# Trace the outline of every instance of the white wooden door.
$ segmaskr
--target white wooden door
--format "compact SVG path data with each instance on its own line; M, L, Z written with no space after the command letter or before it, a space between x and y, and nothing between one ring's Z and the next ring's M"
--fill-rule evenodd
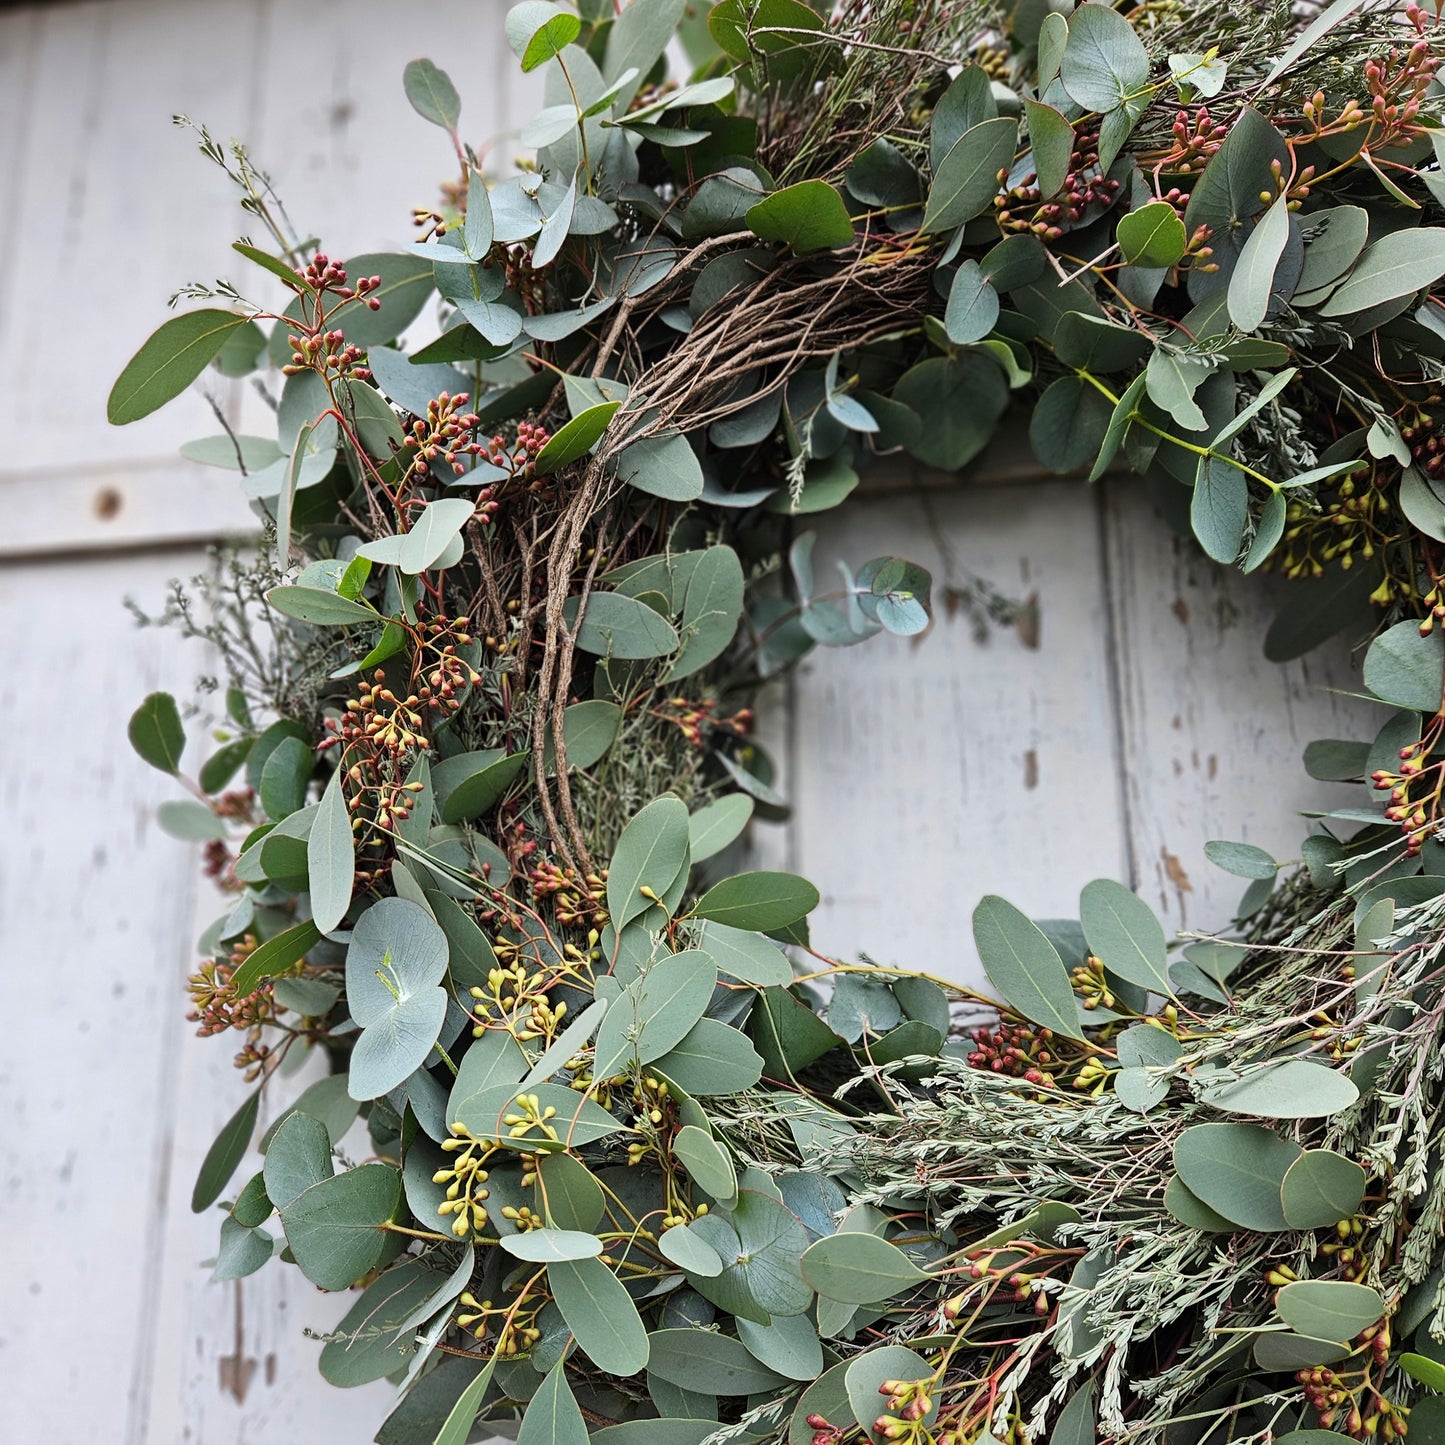
M202 544L250 521L225 478L176 461L177 443L215 429L199 396L119 432L103 422L107 387L181 280L229 273L227 242L249 228L224 180L169 123L174 110L246 138L305 228L327 222L323 243L341 255L405 242L409 211L450 168L446 139L409 112L399 86L405 59L431 53L458 82L467 134L479 140L526 115L499 32L503 0L113 1L0 10L0 606L7 666L0 702L5 820L0 902L6 1041L0 1052L0 1204L7 1254L0 1276L0 1440L142 1442L366 1441L387 1407L384 1383L343 1394L321 1384L304 1330L326 1330L348 1306L279 1267L224 1287L206 1282L217 1219L190 1214L188 1196L202 1154L244 1094L224 1043L190 1036L182 987L209 902L197 888L198 859L155 830L155 806L174 790L129 753L124 720L143 693L163 685L183 696L208 659L172 633L134 630L121 598L158 605L168 579L207 566ZM975 639L966 619L945 609L922 640L873 640L866 655L820 651L774 701L766 726L797 809L792 827L756 839L759 855L791 862L825 891L814 937L823 948L975 979L967 916L981 893L998 890L1036 914L1069 914L1079 885L1098 874L1130 879L1175 927L1205 928L1225 922L1237 889L1202 860L1207 838L1237 837L1286 854L1298 833L1283 812L1330 796L1302 775L1298 751L1311 736L1364 734L1354 705L1328 691L1348 677L1339 655L1274 669L1258 653L1267 606L1260 585L1226 577L1168 534L1126 478L1099 489L1057 481L873 494L824 524L820 554L911 556L933 569L940 594L972 571L1019 598L1037 593L1037 627ZM233 414L255 403L234 384L216 397Z

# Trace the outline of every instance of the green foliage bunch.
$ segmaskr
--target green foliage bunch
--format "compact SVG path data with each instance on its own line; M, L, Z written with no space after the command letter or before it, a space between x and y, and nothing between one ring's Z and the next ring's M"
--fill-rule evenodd
M231 564L215 622L181 621L216 644L229 679L216 750L189 777L181 707L158 692L130 720L137 752L191 791L161 811L234 900L206 933L190 991L201 1033L243 1035L236 1063L255 1087L207 1154L192 1203L222 1209L216 1277L238 1279L280 1254L323 1290L362 1289L319 1361L338 1386L391 1377L402 1393L377 1440L452 1445L519 1413L522 1444L1022 1445L1026 1442L1445 1439L1445 1195L1438 1122L1445 1099L1445 755L1445 244L1439 18L1414 5L1267 6L915 0L522 1L505 23L522 70L542 72L544 107L521 131L534 161L485 176L445 71L418 59L403 77L413 108L449 136L459 171L403 250L335 259L298 234L243 148L200 138L267 235L235 246L278 296L263 303L220 281L146 341L110 393L112 421L144 417L207 372L257 378L275 408L275 436L222 431L184 452L235 474L270 535L261 558ZM786 808L751 726L756 693L810 650L929 626L930 577L906 558L876 557L820 583L803 517L842 504L879 454L960 472L1019 410L1041 463L1062 473L1128 467L1213 560L1296 580L1265 647L1283 659L1347 628L1370 633L1363 683L1392 713L1374 740L1312 743L1311 774L1369 784L1376 799L1314 820L1296 870L1243 843L1211 843L1213 861L1247 882L1231 936L1172 945L1146 904L1117 882L1091 882L1071 920L1032 921L1000 897L980 901L972 925L994 999L927 976L831 960L810 944L811 882L729 863L748 824ZM269 1091L263 1170L235 1183ZM328 1076L282 1099L293 1065L317 1053Z

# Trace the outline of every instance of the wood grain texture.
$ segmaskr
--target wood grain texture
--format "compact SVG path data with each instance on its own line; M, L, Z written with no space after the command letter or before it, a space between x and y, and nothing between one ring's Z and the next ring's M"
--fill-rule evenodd
M1202 848L1212 838L1254 843L1282 861L1294 860L1306 827L1297 810L1363 804L1361 789L1311 780L1302 766L1303 747L1315 737L1372 738L1387 714L1379 706L1345 695L1361 685L1344 640L1337 639L1296 662L1281 666L1264 658L1261 645L1281 586L1267 576L1244 577L1206 561L1194 541L1176 535L1154 512L1141 483L1126 477L1111 481L1105 492L1113 650L1119 681L1123 777L1137 888L1170 929L1217 930L1227 926L1246 884L1207 863Z
M1101 568L1099 494L1069 481L1032 486L857 498L844 513L821 520L816 572L821 590L831 572L826 558L842 556L855 565L886 552L917 560L934 573L935 622L918 640L879 636L851 649L814 649L794 682L791 859L824 893L813 927L814 946L848 957L861 951L881 963L922 968L977 986L981 981L968 922L972 908L984 893L999 892L1037 916L1072 915L1079 888L1096 875L1122 875L1127 858L1108 641L1108 601ZM949 607L949 590L968 587L971 576L984 578L1007 597L1033 601L1034 620L1017 629L988 627L980 639L962 606Z
M127 589L161 589L174 563L125 560L71 567L10 565L0 570L0 608L11 621L5 651L15 684L0 691L0 716L8 764L0 774L7 842L0 878L0 954L6 961L7 1043L0 1060L0 1195L11 1255L0 1277L0 1354L6 1386L0 1393L0 1439L65 1439L83 1436L130 1441L146 1397L147 1348L155 1317L157 1264L164 1251L173 1136L192 1128L173 1087L173 1062L184 1024L181 986L190 966L195 859L155 827L155 805L178 792L175 783L139 762L126 740L126 716L147 690L187 682L205 658L170 631L137 631L118 603Z

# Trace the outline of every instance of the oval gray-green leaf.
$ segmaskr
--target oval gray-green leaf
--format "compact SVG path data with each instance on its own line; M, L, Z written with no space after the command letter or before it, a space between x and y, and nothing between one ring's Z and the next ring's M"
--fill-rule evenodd
M1080 897L1080 920L1090 951L1123 980L1167 996L1172 993L1167 974L1167 950L1163 928L1151 909L1136 894L1112 880L1100 879L1086 885Z
M158 770L173 775L177 773L186 740L175 698L167 692L153 692L146 697L132 715L128 727L128 736L133 748L142 759Z
M1049 1027L1068 1037L1082 1039L1077 1007L1068 973L1056 949L1043 932L1015 907L996 895L987 895L973 913L973 934L987 977L1008 1004L1035 1023Z
M610 861L607 885L608 913L617 932L655 905L655 899L640 892L643 888L660 898L688 863L688 814L685 806L677 797L665 796L646 805L625 826Z
M669 682L692 675L719 657L732 641L737 631L743 604L744 578L741 563L731 547L718 545L707 549L697 563L687 587L679 632L682 650L666 677Z
M1282 1185L1282 1206L1287 1221L1292 1229L1316 1229L1327 1228L1354 1215L1363 1199L1367 1182L1366 1171L1354 1161L1327 1149L1311 1149L1302 1154L1287 1170Z
M1285 1173L1302 1152L1299 1146L1258 1125L1237 1123L1201 1124L1186 1129L1175 1143L1174 1164L1183 1183L1194 1196L1233 1224L1262 1232L1276 1232L1289 1228L1281 1203L1281 1190Z
M554 1298L578 1345L598 1369L618 1378L634 1375L648 1365L649 1339L635 1304L614 1272L599 1259L586 1258L549 1264L547 1279Z
M896 1246L881 1238L867 1233L846 1232L828 1236L815 1242L802 1256L803 1277L821 1296L858 1305L884 1301L929 1278Z
M338 767L328 782L307 840L307 855L310 898L314 921L321 932L329 933L341 923L350 905L355 874L354 837L343 788L344 770Z
M1327 1117L1349 1107L1358 1100L1359 1092L1347 1075L1319 1063L1303 1059L1288 1059L1252 1072L1238 1080L1211 1085L1203 1090L1201 1097L1204 1102L1226 1111L1270 1118L1290 1119Z
M563 613L568 625L576 625L576 645L583 650L597 655L626 660L642 660L665 656L677 650L680 641L671 623L642 601L613 592L589 595L579 623L577 598L569 599Z
M1303 1280L1286 1285L1276 1296L1276 1307L1280 1315L1294 1331L1314 1338L1342 1342L1353 1340L1360 1332L1380 1319L1386 1311L1385 1300L1371 1287L1345 1281Z

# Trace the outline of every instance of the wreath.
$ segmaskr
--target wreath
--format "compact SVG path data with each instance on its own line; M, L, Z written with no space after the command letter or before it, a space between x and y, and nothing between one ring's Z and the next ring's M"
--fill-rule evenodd
M524 71L543 71L545 106L520 132L536 159L490 176L462 136L455 88L430 60L407 65L406 95L451 141L458 170L402 251L337 260L297 232L246 148L198 134L261 233L235 244L274 303L218 281L148 339L110 393L113 422L144 417L205 373L252 375L275 409L275 437L223 429L184 453L237 474L268 535L174 595L164 617L212 644L222 664L204 713L221 745L187 777L182 709L157 692L130 719L137 752L191 792L161 810L233 903L205 934L190 993L200 1032L235 1037L249 1093L204 1160L192 1205L221 1208L216 1278L239 1279L279 1254L324 1291L362 1291L319 1357L334 1385L393 1378L402 1394L377 1439L461 1445L475 1428L520 1416L521 1443L878 1445L1445 1438L1445 1050L1445 646L1445 321L1440 18L1415 4L1080 4L1059 0L718 0L523 0L505 27ZM1391 711L1375 739L1311 744L1310 772L1368 785L1359 805L1314 821L1297 867L1228 841L1209 854L1248 883L1229 933L1180 945L1122 884L1091 882L1072 921L1037 923L993 896L972 917L993 999L934 977L827 958L808 936L817 890L802 877L729 865L745 828L785 807L751 724L757 690L812 649L928 627L929 574L890 555L815 577L806 517L843 503L878 454L963 472L1006 417L1025 415L1039 461L1060 473L1126 466L1215 562L1295 579L1265 647L1285 658L1344 630L1363 641L1363 685ZM293 1063L324 1054L329 1075L288 1098ZM266 1096L263 1170L236 1183Z

